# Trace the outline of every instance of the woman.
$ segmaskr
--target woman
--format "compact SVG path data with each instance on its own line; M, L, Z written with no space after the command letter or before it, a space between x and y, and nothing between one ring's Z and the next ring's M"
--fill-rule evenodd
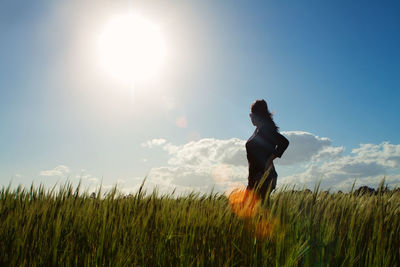
M280 158L290 143L285 137L278 132L278 128L272 118L272 114L269 112L267 104L265 100L257 100L252 104L250 116L252 123L256 128L253 134L246 143L246 148L249 170L248 183L247 190L255 190L260 196L264 200L269 187L271 192L276 186L277 178L277 174L274 167L273 161L276 157ZM265 180L264 172L267 175Z

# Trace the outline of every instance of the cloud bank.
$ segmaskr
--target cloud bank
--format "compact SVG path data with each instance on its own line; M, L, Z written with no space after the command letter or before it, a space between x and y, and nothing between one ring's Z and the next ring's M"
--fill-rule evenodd
M356 185L367 185L376 187L385 175L387 184L394 186L400 185L400 145L383 142L379 144L361 144L358 148L354 148L348 155L344 154L345 150L344 146L333 146L329 138L302 131L287 131L281 133L288 138L290 146L281 158L275 161L278 168L283 169L297 166L297 171L284 177L278 176L278 187L295 184L301 187L307 187L312 189L317 181L321 179L321 188L330 188L334 190L348 190L356 178ZM158 187L160 192L168 193L175 189L175 192L188 192L193 190L203 192L218 191L222 193L228 189L240 184L247 185L247 164L245 146L245 140L234 138L224 140L212 138L204 138L197 141L192 141L182 145L175 145L163 139L154 139L146 142L146 144L156 144L166 152L169 157L166 165L152 168L149 173L146 183L148 188ZM154 148L154 145L147 145L148 148Z
M299 183L311 187L318 179L322 180L321 184L325 187L329 188L345 190L349 188L356 179L356 186L365 185L376 187L384 177L389 185L400 186L400 145L395 145L384 141L380 144L361 144L360 147L353 149L349 155L329 157L322 161L312 161L304 172L294 174L283 178L281 183Z

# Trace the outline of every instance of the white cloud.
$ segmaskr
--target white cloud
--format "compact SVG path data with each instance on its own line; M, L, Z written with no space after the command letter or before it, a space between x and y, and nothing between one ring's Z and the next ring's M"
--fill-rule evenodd
M153 139L148 141L141 144L142 147L152 148L156 146L160 146L164 144L166 141L166 140L162 138L157 138L159 139Z
M395 145L384 142L380 144L364 144L357 148L352 150L350 155L344 155L345 148L343 146L335 147L329 138L317 136L311 133L300 131L282 132L290 140L290 146L280 159L276 159L276 163L282 169L303 163L303 169L287 176L278 178L278 187L287 183L313 188L317 180L322 179L322 187L328 188L345 189L357 178L360 184L364 183L372 186L378 184L386 173L387 183L394 184L400 182L399 168L400 164L400 145ZM158 185L161 192L171 192L175 187L177 192L197 191L208 192L212 189L222 192L236 184L247 184L247 164L245 146L245 140L234 138L223 140L211 138L206 138L196 141L192 141L182 145L175 145L163 140L159 145L169 154L168 165L151 169L146 182L147 189Z
M343 152L343 149L337 148L333 149L331 146L331 140L326 137L320 137L308 132L300 131L287 131L281 133L286 136L289 141L289 146L281 159L277 160L277 164L282 165L291 165L304 162L310 161L313 156L321 155L317 157L321 157L326 156L333 154L339 154Z
M177 146L167 142L163 147L171 156L168 163L172 165L203 165L218 164L222 163L247 166L246 152L245 147L246 140L242 140L237 138L233 138L225 140L210 138L205 138L197 141L193 141L183 145ZM289 131L281 133L287 137L290 143L288 148L281 159L277 159L276 165L292 165L305 162L309 162L311 159L318 160L337 157L341 156L344 151L344 147L332 147L330 138L316 136L311 133L300 131Z
M204 192L208 192L212 190L223 192L229 186L234 182L245 181L247 176L247 164L245 148L245 141L236 138L232 138L227 140L222 140L211 138L206 138L195 141L191 141L183 145L174 145L170 143L164 142L163 149L169 154L168 165L151 169L146 182L146 188L159 187L160 192L171 192L175 188L177 193L188 192L193 190Z
M90 184L98 184L100 181L101 180L97 177L96 177L89 173L84 169L82 169L79 175L76 175L76 178L80 180L85 183L88 182L90 182Z
M311 160L314 161L319 161L327 159L331 159L338 158L343 155L343 153L345 149L343 146L337 147L327 146L329 147L325 147L316 154L312 156Z
M175 193L182 193L191 192L192 190L202 192L209 192L213 190L216 192L225 192L226 188L232 185L232 183L244 182L246 179L247 172L246 168L229 165L215 165L211 167L199 166L165 166L151 169L145 184L147 188L152 189L150 188L158 187L161 193L170 193L175 189Z
M223 192L234 184L242 183L247 184L248 165L246 157L245 140L234 138L223 140L212 138L204 138L196 141L192 141L182 145L175 145L167 142L163 145L163 149L169 153L168 165L163 167L153 168L148 175L148 183L157 185L163 190L168 192L171 188L176 188L183 191L192 190L207 192L213 188L218 191ZM318 157L324 157L341 153L342 149L333 148L329 148L331 141L327 138L321 138L305 132L284 132L293 147L291 153L285 154L278 164L286 165L304 162L321 153Z
M317 180L322 180L321 184L325 187L344 189L356 179L358 184L377 186L384 176L389 178L385 181L390 185L395 185L400 183L400 164L399 160L400 156L400 145L395 145L384 142L380 144L361 144L359 148L353 149L350 155L342 156L337 156L331 157L326 160L321 162L317 161L311 162L307 169L301 173L291 175L280 180L284 183L292 183L303 184L309 187L313 186Z
M380 164L384 166L395 168L395 167L400 168L400 145L391 144L387 142L384 142L378 145L374 144L361 144L359 148L352 150L352 153L358 155L363 158L367 161L376 161Z
M67 175L70 171L68 167L64 165L58 165L58 166L51 170L45 170L40 172L39 175L42 176L50 176L59 177Z
M210 166L216 164L228 164L246 166L247 164L245 148L245 141L236 138L232 138L227 140L222 140L210 138L205 138L197 141L193 141L181 146L176 146L169 144L163 147L171 156L168 162L171 165Z

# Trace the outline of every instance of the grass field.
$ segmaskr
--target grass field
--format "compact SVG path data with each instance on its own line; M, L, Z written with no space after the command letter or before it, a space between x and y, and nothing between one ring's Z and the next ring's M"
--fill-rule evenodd
M75 265L84 266L392 266L400 266L400 193L379 191L377 195L329 194L316 190L312 193L291 191L274 192L261 208L256 208L256 214L238 216L234 207L224 195L213 194L201 195L193 193L185 197L177 197L170 195L159 196L156 191L147 196L141 191L128 197L119 194L115 187L103 197L90 198L89 193L80 192L80 188L67 184L58 189L48 190L42 187L31 189L3 187L0 193L0 266L11 266ZM97 191L97 196L105 194Z

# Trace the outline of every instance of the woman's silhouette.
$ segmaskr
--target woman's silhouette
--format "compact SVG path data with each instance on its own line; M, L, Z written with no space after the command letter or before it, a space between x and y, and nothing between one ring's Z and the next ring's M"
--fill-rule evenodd
M251 106L251 111L250 115L252 123L256 128L253 134L246 143L246 148L249 170L248 183L247 190L255 190L260 196L264 200L269 187L271 191L276 187L277 177L273 161L276 157L280 158L290 143L285 137L278 132L278 128L272 118L272 114L269 112L267 104L265 100L256 100ZM267 177L263 179L264 173L266 173Z

